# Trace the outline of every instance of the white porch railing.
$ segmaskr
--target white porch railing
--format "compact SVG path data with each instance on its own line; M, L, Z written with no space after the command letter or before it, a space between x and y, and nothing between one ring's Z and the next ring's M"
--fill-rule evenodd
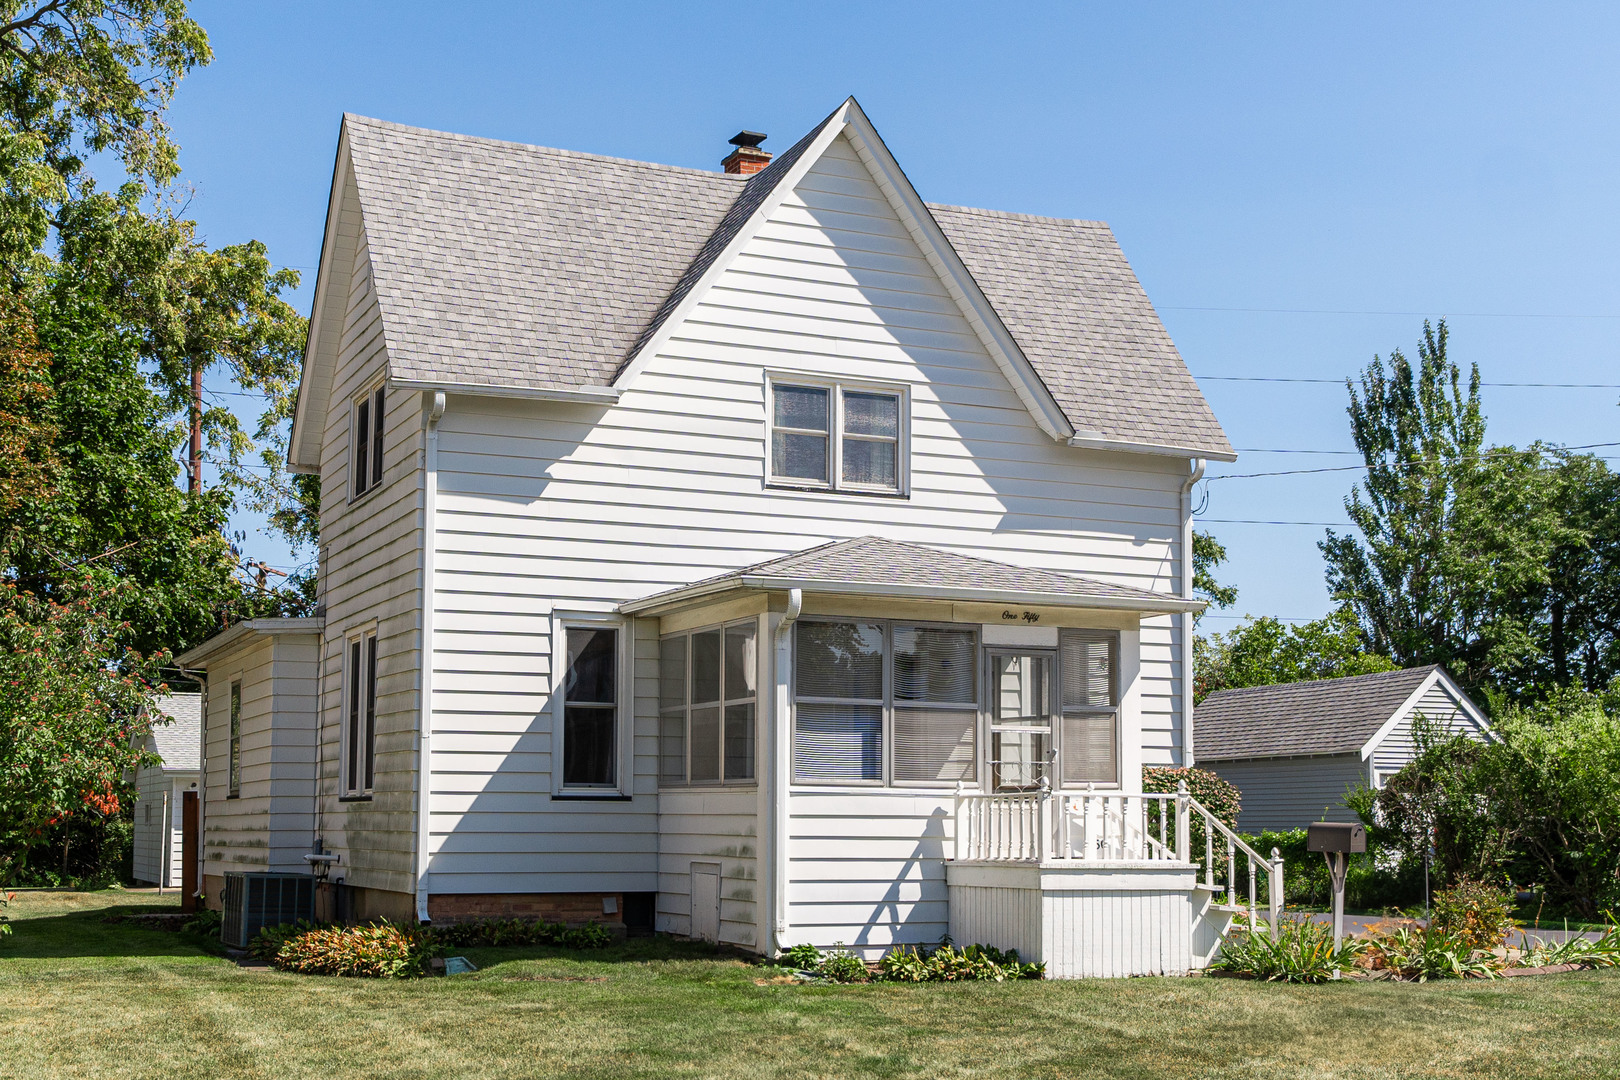
M1224 890L1226 907L1237 908L1246 903L1251 928L1257 923L1257 874L1266 874L1268 914L1274 928L1282 908L1284 863L1275 847L1269 859L1259 853L1192 797L1183 783L1176 793L1052 793L1044 783L1036 792L977 794L958 788L955 807L955 858L959 861L1114 864L1143 863L1194 865L1193 854L1202 854L1203 886L1217 896ZM1192 838L1194 814L1202 824L1203 852L1194 853ZM1246 865L1247 889L1239 896L1238 855L1241 851ZM1220 867L1223 880L1217 881L1217 846L1225 848Z

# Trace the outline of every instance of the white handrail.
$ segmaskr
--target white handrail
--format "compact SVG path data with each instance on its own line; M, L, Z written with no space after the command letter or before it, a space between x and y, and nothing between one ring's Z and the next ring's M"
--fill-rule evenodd
M1023 862L1193 863L1191 825L1194 812L1204 824L1204 886L1215 893L1215 839L1218 834L1225 844L1224 890L1226 906L1239 905L1237 855L1241 851L1247 861L1249 925L1257 926L1258 872L1267 874L1269 923L1275 928L1281 913L1283 894L1283 862L1276 848L1268 860L1189 794L1184 781L1175 793L1126 794L1089 790L1076 794L1054 794L1044 779L1037 791L974 794L959 784L955 804L955 859L962 861ZM1172 812L1175 820L1173 839L1170 824Z

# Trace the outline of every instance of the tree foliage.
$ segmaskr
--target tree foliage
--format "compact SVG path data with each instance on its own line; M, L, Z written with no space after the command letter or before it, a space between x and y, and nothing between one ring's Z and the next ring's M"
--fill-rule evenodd
M1226 548L1210 534L1195 531L1193 535L1193 586L1195 595L1213 607L1223 609L1230 607L1237 601L1238 590L1232 586L1219 584L1214 572L1228 558Z
M146 710L162 687L159 675L166 653L144 658L119 643L123 628L105 613L113 606L93 582L82 581L63 602L40 599L0 578L0 880L7 876L46 828L78 815L117 815L125 786L124 772L143 762L143 752L131 744L149 728Z
M1351 612L1342 608L1319 620L1291 626L1270 615L1250 620L1228 632L1195 639L1195 701L1218 690L1358 675L1390 670L1397 666L1387 657L1365 649L1359 624Z
M1539 449L1485 448L1477 366L1464 386L1458 366L1447 358L1448 330L1443 320L1436 329L1425 322L1417 366L1396 349L1387 366L1376 356L1357 386L1349 384L1351 433L1367 471L1344 505L1360 535L1329 532L1321 545L1332 595L1355 614L1368 647L1405 667L1439 662L1471 688L1498 681L1528 664L1536 650L1521 598L1546 587L1553 550L1576 537L1557 514Z

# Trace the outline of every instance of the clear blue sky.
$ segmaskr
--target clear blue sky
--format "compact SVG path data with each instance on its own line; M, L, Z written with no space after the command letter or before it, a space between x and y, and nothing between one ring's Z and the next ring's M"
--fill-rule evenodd
M1211 476L1349 464L1354 458L1273 450L1344 451L1349 445L1341 385L1212 381L1212 376L1340 379L1396 346L1413 355L1424 316L1450 319L1454 359L1478 362L1487 382L1620 383L1620 14L1616 5L1368 4L736 4L208 2L192 9L211 35L217 61L184 82L172 115L197 219L214 244L257 238L313 282L340 116L346 110L409 124L701 168L715 168L737 128L765 131L780 150L853 92L926 200L1109 222L1236 447L1255 450ZM1232 554L1224 575L1242 591L1236 612L1314 618L1328 607L1313 525L1233 524L1233 520L1339 522L1353 471L1211 482L1203 518ZM1586 444L1620 440L1620 389L1486 388L1493 441ZM290 560L281 545L254 534L248 552Z

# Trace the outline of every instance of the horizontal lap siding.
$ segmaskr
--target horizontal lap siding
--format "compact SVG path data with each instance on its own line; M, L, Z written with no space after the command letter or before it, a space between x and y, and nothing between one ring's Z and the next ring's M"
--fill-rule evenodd
M848 147L840 142L793 193L610 406L452 396L440 427L435 528L433 890L540 891L590 879L600 888L668 890L659 919L672 929L689 911L683 865L733 841L742 819L722 813L712 828L664 805L664 859L653 826L656 796L656 629L639 641L634 801L583 808L549 801L553 749L551 690L557 645L549 639L554 609L598 609L831 540L869 534L1167 592L1179 583L1181 462L1079 450L1057 444L1039 430ZM765 488L764 373L769 368L909 385L911 393L911 491L907 500L779 491ZM851 908L826 924L853 942L856 910L925 943L946 931L944 881L936 861L924 885L920 872L857 883ZM1179 630L1163 616L1144 623L1138 688L1146 762L1179 760ZM922 821L900 820L871 858L889 874L938 842L917 832ZM723 928L744 923L742 868L722 854ZM590 853L610 849L620 853L613 875ZM904 898L889 915L879 911L891 886ZM833 870L820 883L839 886Z
M1407 718L1403 719L1373 750L1373 760L1376 770L1386 774L1398 771L1415 756L1416 750L1412 732L1412 719L1421 714L1430 722L1447 730L1467 735L1472 738L1484 738L1479 725L1464 712L1460 704L1442 684L1437 683L1424 694Z
M691 934L691 863L720 864L721 918L720 941L752 949L758 945L756 923L759 897L758 862L758 791L752 787L730 790L663 791L659 797L658 930L683 935Z
M372 287L369 251L362 236L354 246L354 267L323 438L321 535L323 601L326 606L320 697L321 826L328 849L340 852L347 884L398 891L414 891L415 785L420 665L420 599L423 406L420 392L388 390L384 410L384 475L382 485L352 503L351 421L354 399L385 373L384 329ZM368 802L340 802L345 635L374 620L378 630L377 727L374 798Z
M1358 753L1333 756L1225 761L1200 761L1200 767L1210 769L1237 787L1243 793L1238 828L1250 833L1266 829L1297 829L1319 820L1356 822L1356 817L1343 805L1345 790L1365 785L1367 776L1365 766Z
M790 942L828 946L838 942L878 951L895 944L935 945L950 930L944 860L953 830L951 796L854 789L846 792L793 792L788 823L788 917Z
M204 823L203 848L207 875L270 869L270 815L273 785L273 642L261 638L209 662L204 744L208 801ZM228 798L230 750L230 691L233 680L241 683L240 714L240 798Z
M137 797L135 806L132 843L133 851L132 875L136 881L154 884L167 884L161 876L163 845L163 811L164 793L171 785L160 767L144 766L138 770L136 783Z

